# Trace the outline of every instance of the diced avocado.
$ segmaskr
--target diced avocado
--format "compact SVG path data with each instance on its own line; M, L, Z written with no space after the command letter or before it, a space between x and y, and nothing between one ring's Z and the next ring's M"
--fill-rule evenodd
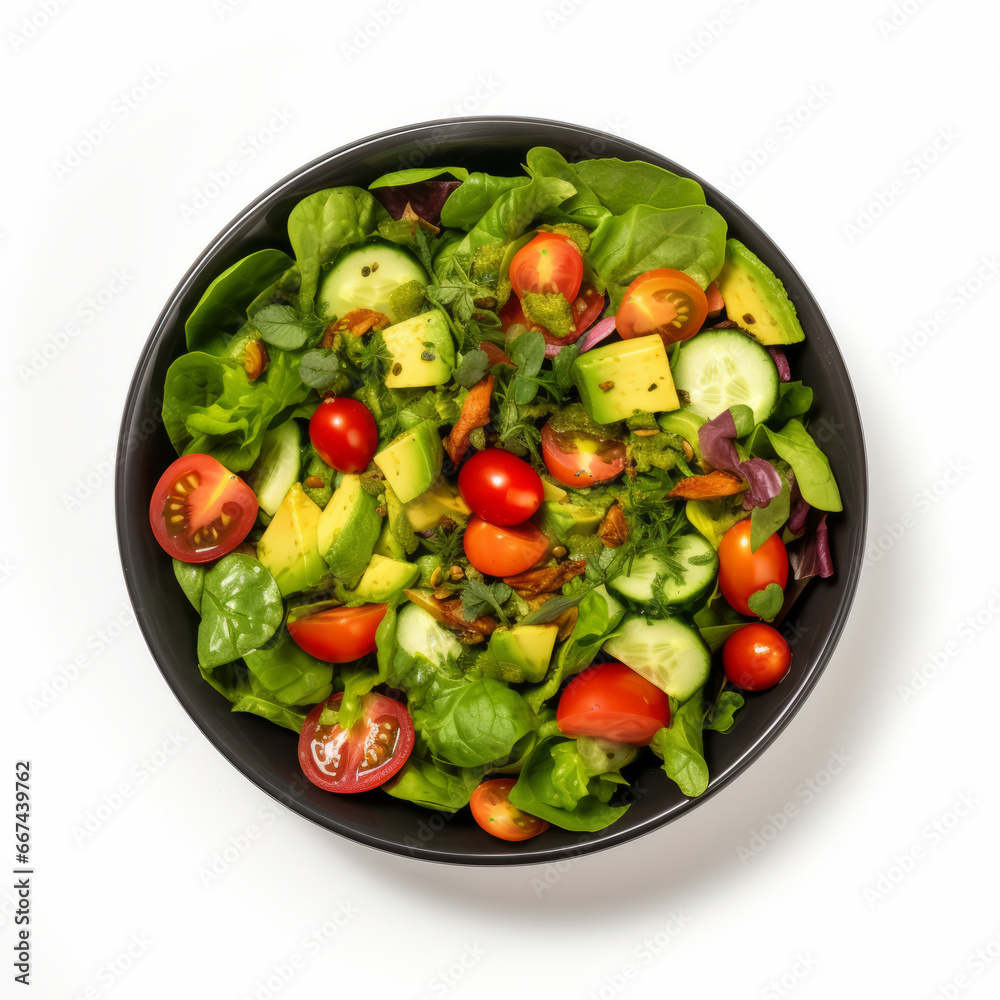
M654 413L677 409L680 405L674 385L664 344L659 335L654 334L596 348L578 357L573 363L573 379L588 415L597 423L605 424L623 420L636 413Z
M542 476L543 496L544 501L550 501L557 502L565 499L568 495L567 491L558 486L553 483L544 475Z
M370 561L374 546L382 527L382 520L377 510L377 499L363 489L358 474L345 475L321 515L317 529L318 548L335 576L345 580L354 580L360 577Z
M471 511L455 488L442 477L434 482L421 494L405 504L406 515L414 530L419 532L431 530L438 525L443 517L450 517L454 519L466 519L471 515Z
M388 446L374 456L374 461L401 502L406 503L422 494L440 476L443 460L443 447L435 426L425 422L400 435Z
M760 259L736 239L728 239L726 245L725 262L716 282L725 303L728 318L764 345L792 344L804 340L805 336L795 310L781 281Z
M439 309L433 309L386 328L381 334L391 358L387 365L385 380L386 387L394 389L438 386L448 382L455 366L455 347L445 316Z
M542 680L549 666L559 629L555 623L539 625L521 625L495 631L490 638L489 650L497 662L504 678L516 681L538 682Z
M316 585L329 571L325 560L319 551L317 530L323 512L305 493L300 483L295 483L287 492L270 523L257 543L258 559L274 578L283 597L306 590Z
M542 532L563 542L571 535L593 535L597 530L607 511L610 501L600 506L588 506L565 502L543 501L533 521Z
M703 460L703 456L701 451L698 431L701 425L705 423L705 418L695 413L689 407L684 407L658 417L657 422L661 430L667 433L679 435L690 444L695 456L700 464Z
M370 562L354 592L355 596L364 600L379 603L387 600L394 595L411 586L416 582L420 574L419 569L415 564L390 558L377 554L373 554Z
M405 560L407 554L404 547L397 538L393 535L388 517L382 528L373 550L373 555L379 555L394 559Z

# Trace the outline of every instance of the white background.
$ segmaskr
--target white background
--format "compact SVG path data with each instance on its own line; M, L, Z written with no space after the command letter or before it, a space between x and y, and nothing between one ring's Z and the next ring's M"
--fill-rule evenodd
M315 0L180 0L153 6L122 0L11 0L0 17L4 114L0 255L4 284L2 608L5 640L0 804L11 800L15 759L34 760L33 991L10 996L264 999L366 994L396 997L787 996L995 997L998 991L996 673L997 266L996 8L983 2L733 0L676 4L507 0L503 5L397 0L347 6ZM221 758L171 696L129 615L114 532L112 455L127 386L145 338L173 286L211 238L260 191L324 151L393 126L456 114L510 114L558 118L615 132L660 151L725 189L784 248L824 308L848 362L865 420L872 483L869 556L855 607L837 652L808 703L768 752L736 783L675 824L637 842L558 867L466 870L382 855L326 832L271 802ZM3 995L12 979L13 878L0 882ZM0 868L13 867L12 807L5 807Z

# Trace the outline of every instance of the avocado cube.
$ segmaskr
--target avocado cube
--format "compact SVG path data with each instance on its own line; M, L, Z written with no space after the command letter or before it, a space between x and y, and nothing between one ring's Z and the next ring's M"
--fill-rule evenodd
M394 389L438 386L448 382L455 366L455 348L445 316L440 310L434 309L393 325L382 331L382 336L391 358L388 364L385 379L386 387Z
M378 512L376 499L362 488L358 474L345 474L320 517L317 529L318 548L335 577L349 581L358 579L368 566L382 526L382 519Z
M414 531L420 532L434 529L446 515L454 520L466 520L472 512L455 487L449 484L444 477L440 477L419 495L405 504L405 512Z
M605 424L621 421L638 413L654 413L677 409L679 404L663 341L657 333L596 348L578 357L573 363L573 379L589 417L596 423Z
M412 500L428 489L441 473L443 461L443 447L436 428L431 424L424 422L399 436L387 447L374 456L374 462L383 473L388 484L402 503Z
M543 679L550 663L559 628L554 622L541 625L521 625L506 629L497 629L490 638L489 649L500 668L501 676L513 678L520 676L525 681L535 683Z
M354 592L355 596L366 601L380 603L414 584L420 576L419 568L414 564L374 554Z
M606 513L608 504L594 507L565 502L554 502L545 500L533 520L537 527L545 534L564 543L570 535L592 536L597 530Z
M738 240L728 239L726 245L725 263L716 281L725 304L728 318L764 345L782 345L804 341L805 335L793 306L782 283L772 271Z
M283 597L306 590L316 585L328 572L328 567L319 550L317 531L322 511L305 493L301 485L296 483L288 491L257 544L258 559L274 578Z

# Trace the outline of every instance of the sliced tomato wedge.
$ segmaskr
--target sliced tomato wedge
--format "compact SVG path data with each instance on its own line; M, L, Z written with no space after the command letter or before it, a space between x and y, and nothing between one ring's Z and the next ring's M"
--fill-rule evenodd
M575 319L575 330L563 337L556 336L538 324L529 322L524 315L520 299L513 293L498 314L504 332L516 324L522 326L530 332L542 331L546 344L553 346L563 346L572 343L598 319L605 308L606 302L605 296L597 291L590 283L583 285L573 304L573 312Z
M683 271L661 267L641 274L628 287L616 316L616 329L625 340L657 333L667 345L693 337L700 329L708 314L708 299L698 283Z
M468 522L463 538L464 551L471 564L483 574L499 577L512 576L530 569L548 552L549 538L528 521L520 525L498 526L490 524L477 515L473 515Z
M518 842L537 836L549 828L548 822L522 811L510 802L509 794L516 780L508 778L499 778L481 783L472 792L470 803L473 818L482 829L493 836L507 841Z
M236 548L248 534L257 517L258 505L254 492L246 483L209 455L196 453L179 457L163 473L154 490L149 510L151 528L158 543L172 557L187 563L204 563L220 558Z
M342 793L362 792L381 785L399 771L412 751L414 743L414 728L408 709L399 701L380 694L370 693L363 697L359 720L348 731L337 725L321 725L320 718L327 707L337 707L342 699L342 692L312 708L307 716L300 734L298 749L300 765L306 777L314 784L327 791Z
M341 607L329 609L286 622L290 636L297 645L312 656L330 663L348 663L376 650L376 631L385 615L387 606L383 604L367 604L355 607Z
M580 489L615 479L623 473L626 463L626 454L624 442L599 438L581 431L555 431L548 422L541 430L542 456L551 475L564 485Z
M510 265L509 276L513 291L519 298L528 293L561 294L569 303L578 296L583 276L583 262L576 244L568 237L559 233L541 232L515 253Z

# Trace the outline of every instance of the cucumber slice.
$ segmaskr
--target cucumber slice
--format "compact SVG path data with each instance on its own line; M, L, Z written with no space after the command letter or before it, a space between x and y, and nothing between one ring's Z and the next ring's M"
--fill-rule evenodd
M411 281L417 281L426 287L428 275L422 266L404 249L398 245L380 241L376 241L343 252L322 280L317 297L317 314L328 323L354 309L365 308L384 313L393 325L398 319L389 303L389 298L396 288Z
M294 418L266 432L264 436L260 454L248 477L248 484L254 489L260 509L270 517L274 515L288 491L299 479L301 460L300 430Z
M776 366L765 348L739 330L725 329L703 331L681 345L673 371L676 388L688 393L690 410L706 419L712 419L733 405L744 404L752 409L756 423L761 423L773 412L779 397L779 380Z
M677 618L649 620L638 616L628 616L615 635L603 644L604 651L628 666L672 697L683 703L708 681L711 664L710 652L696 629Z
M714 585L718 566L717 554L711 544L700 534L691 533L678 537L667 558L662 552L649 552L634 559L629 574L616 576L608 585L627 599L641 603L648 603L656 599L670 606L689 604L695 601ZM676 575L679 568L680 576Z

